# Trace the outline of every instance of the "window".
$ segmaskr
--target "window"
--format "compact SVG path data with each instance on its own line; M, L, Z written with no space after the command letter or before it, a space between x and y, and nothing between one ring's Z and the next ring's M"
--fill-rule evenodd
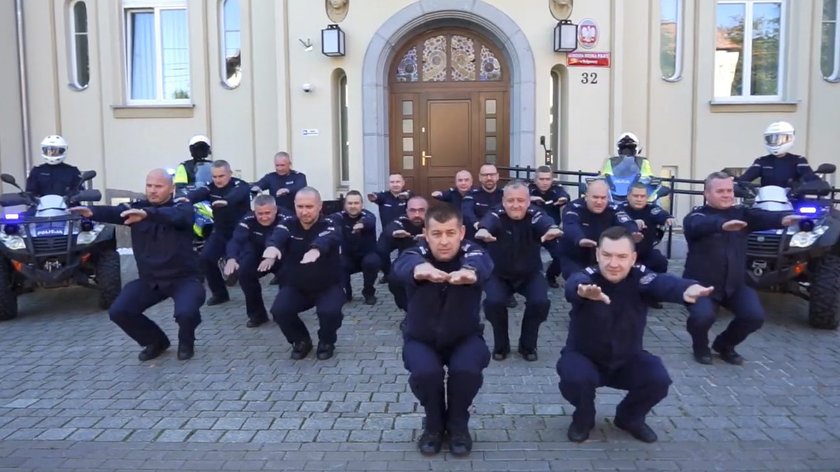
M780 100L782 95L784 29L783 24L785 2L779 0L773 1L760 0L730 1L719 0L717 4L716 19L716 41L714 79L714 94L716 98L756 101Z
M142 2L153 6L132 7L139 2L132 0L124 0L123 4L133 6L125 9L126 38L127 84L129 103L187 103L191 97L190 82L187 11L183 1Z
M241 39L240 4L239 0L222 0L220 3L220 11L221 65L222 81L225 86L229 88L234 88L238 87L241 81Z
M838 11L840 11L840 0L823 0L821 55L821 69L823 77L830 82L840 82L840 31L837 26L838 22Z
M660 5L660 66L662 78L667 81L677 81L681 79L682 65L683 17L683 0L661 0Z
M77 90L82 90L88 87L90 77L89 64L88 31L87 9L84 1L75 1L70 3L69 8L69 31L70 39L69 43L70 53L69 68L70 66L70 85Z
M339 174L341 185L345 187L349 185L350 176L349 175L349 153L350 149L348 126L348 94L347 79L346 75L343 71L339 70L337 76L336 84L337 90L337 122L338 120L337 146L339 157Z
M409 46L398 63L393 79L398 83L413 82L486 82L501 81L503 77L502 66L494 47L477 38L458 34L443 33L430 36Z

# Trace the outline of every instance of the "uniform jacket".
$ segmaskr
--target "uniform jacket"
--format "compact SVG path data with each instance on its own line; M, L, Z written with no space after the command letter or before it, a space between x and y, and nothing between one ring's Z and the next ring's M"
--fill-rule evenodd
M791 187L793 183L818 180L820 178L815 175L805 157L798 155L789 153L780 158L770 154L757 158L751 166L737 180L745 182L750 182L760 177L760 186L764 186L773 185L783 187Z
M379 208L380 219L383 229L389 224L402 216L406 215L407 200L413 196L413 192L407 191L409 196L403 197L396 196L389 191L375 192L376 198L374 202Z
M588 265L595 262L595 251L591 248L581 248L578 243L583 239L589 239L597 242L603 231L613 226L623 226L632 232L638 232L638 226L626 213L615 206L610 205L600 214L593 213L588 208L583 198L579 198L568 204L563 208L562 225L564 233L564 248L565 254L584 265Z
M371 252L376 252L376 216L368 210L362 209L361 213L355 217L343 210L329 216L341 230L341 250L343 254L353 257L361 257ZM353 227L361 221L363 228L358 233L353 233Z
M246 253L252 253L260 257L266 246L266 239L271 235L275 228L285 217L278 213L273 222L266 226L260 224L252 211L244 216L234 230L231 238L226 245L226 259L232 259L241 260Z
M544 193L534 183L529 186L530 197L540 197L544 201L532 201L532 204L538 207L554 220L557 225L561 224L561 209L566 205L554 205L554 202L565 197L567 203L571 200L570 196L561 185L554 184L548 188Z
M491 210L501 205L503 197L503 190L497 187L493 192L488 192L482 188L477 188L473 189L463 197L461 208L465 226L471 226L478 222Z
M50 195L60 195L65 196L73 194L80 190L81 186L81 173L77 167L62 162L54 165L44 164L34 167L27 178L25 190L37 196Z
M632 208L628 202L622 202L619 206L620 210L625 212L632 220L643 220L646 225L646 229L640 231L644 236L643 240L636 244L636 250L640 257L650 253L657 236L658 226L664 225L671 216L670 213L659 206L654 204L646 204L646 206L638 210Z
M305 174L299 172L294 170L290 170L288 175L282 176L274 172L266 174L258 181L254 185L263 190L267 190L271 195L275 197L277 205L292 213L294 212L294 199L298 191L307 186L307 180ZM280 196L276 196L277 191L284 188L290 190L287 194Z
M423 225L419 226L414 225L407 216L401 216L396 220L387 225L383 230L377 242L377 250L381 257L386 257L390 259L390 253L397 249L400 254L407 249L417 245L417 236L422 234L423 230ZM399 230L404 230L411 234L412 237L400 238L393 237L393 232Z
M250 186L244 181L237 178L232 178L226 186L221 188L217 187L212 182L209 186L199 188L192 191L186 196L192 203L208 200L211 204L215 201L222 200L227 201L227 205L219 208L213 207L214 226L212 231L221 233L225 238L229 239L241 218L250 211Z
M521 220L512 220L501 207L492 210L480 221L478 229L485 229L498 239L494 242L487 243L488 251L494 261L494 274L501 278L514 280L525 278L542 269L542 262L540 254L541 238L549 229L557 227L553 220L535 206L531 206L527 209L525 217Z
M307 230L302 227L297 217L288 217L278 224L266 243L266 247L275 247L280 251L286 285L294 287L306 292L319 292L327 289L341 281L341 265L339 245L341 241L340 232L332 220L321 217ZM304 254L314 248L320 250L320 256L315 262L307 264L301 264L301 260Z

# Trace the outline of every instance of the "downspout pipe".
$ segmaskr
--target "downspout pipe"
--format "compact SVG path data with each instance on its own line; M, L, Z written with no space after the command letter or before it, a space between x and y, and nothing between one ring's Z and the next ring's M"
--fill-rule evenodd
M15 0L17 35L18 62L19 72L19 80L21 96L22 129L24 149L23 150L23 156L24 172L28 173L32 166L32 161L30 153L30 136L28 106L28 91L26 61L24 45L24 23L23 0Z

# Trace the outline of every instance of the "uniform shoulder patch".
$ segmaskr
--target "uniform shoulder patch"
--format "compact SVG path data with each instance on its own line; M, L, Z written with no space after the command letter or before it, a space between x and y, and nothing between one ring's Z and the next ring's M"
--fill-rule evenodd
M653 215L657 215L661 213L663 211L660 207L656 206L652 206L651 210L651 214Z
M598 273L599 273L599 268L596 266L591 266L584 269L584 272L588 274L589 275L594 275Z
M657 274L653 272L647 272L640 280L640 284L643 285L647 285L651 283L657 276Z

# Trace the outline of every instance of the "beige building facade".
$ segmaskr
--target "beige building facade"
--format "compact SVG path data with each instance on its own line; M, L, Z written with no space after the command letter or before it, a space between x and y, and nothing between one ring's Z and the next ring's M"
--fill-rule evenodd
M13 79L0 89L0 170L20 178L41 161L39 143L46 134L61 134L69 142L68 163L98 172L96 186L112 197L123 191L142 191L144 173L152 167L173 167L188 157L187 142L196 133L211 137L214 157L228 160L241 177L252 181L273 170L272 157L279 149L291 152L294 164L328 199L351 188L367 192L385 188L389 171L404 171L412 187L424 192L449 185L456 170L465 167L476 173L481 162L537 166L546 160L540 137L544 136L558 169L595 171L614 150L616 136L624 130L637 134L656 171L694 179L725 167L745 167L765 152L761 134L770 121L791 121L798 133L793 152L806 155L814 167L820 162L840 163L834 140L840 117L840 33L837 26L838 0L255 0L4 0L0 5L0 59ZM575 52L554 52L555 26L565 17L578 27ZM336 23L346 39L343 55L327 56L331 43L321 32Z

